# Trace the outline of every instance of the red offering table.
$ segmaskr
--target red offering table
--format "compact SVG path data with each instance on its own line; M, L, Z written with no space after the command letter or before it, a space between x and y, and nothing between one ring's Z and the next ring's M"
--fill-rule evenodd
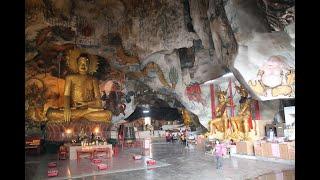
M140 155L133 155L133 159L135 160L139 160L143 157Z
M99 170L104 170L108 169L108 166L105 164L98 164L97 166Z
M99 163L103 162L102 161L101 159L93 159L92 162L96 164Z
M53 168L57 166L57 163L55 162L50 162L49 164L48 162L48 167L51 168Z
M147 165L155 165L156 163L156 161L154 160L147 160Z

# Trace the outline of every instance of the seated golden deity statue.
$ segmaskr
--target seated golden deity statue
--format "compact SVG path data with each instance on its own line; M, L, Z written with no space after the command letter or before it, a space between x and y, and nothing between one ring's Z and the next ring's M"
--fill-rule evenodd
M67 57L68 67L75 73L67 76L64 89L64 109L55 109L49 108L47 112L47 117L49 121L63 121L68 122L70 121L83 119L91 121L110 122L112 116L111 112L102 108L102 104L100 98L100 92L98 83L97 79L90 75L92 73L97 70L97 59L87 54L79 52L81 50L72 50L74 51L69 51L69 55Z
M227 95L227 91L219 91L217 92L218 96L218 101L219 103L216 109L216 118L211 120L209 123L210 130L210 134L212 135L216 133L216 129L217 130L221 132L224 132L224 138L227 138L227 133L229 121L229 119L227 115L226 107L231 107L231 106L226 96Z
M242 137L241 136L239 132L244 132L243 139L247 140L251 139L249 137L249 129L250 131L249 125L249 121L251 114L251 102L249 98L248 100L248 93L242 85L239 86L236 86L236 89L239 94L240 94L241 98L239 102L240 104L240 108L237 116L229 118L231 119L232 129L233 129L233 133L232 135L234 139L238 139Z

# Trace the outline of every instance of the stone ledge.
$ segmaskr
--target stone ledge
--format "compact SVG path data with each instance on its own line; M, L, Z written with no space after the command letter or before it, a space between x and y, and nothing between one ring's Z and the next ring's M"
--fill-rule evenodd
M287 160L276 158L263 157L259 156L242 155L239 154L232 154L231 157L234 157L247 159L258 160L267 161L286 164L292 165L295 165L295 160Z

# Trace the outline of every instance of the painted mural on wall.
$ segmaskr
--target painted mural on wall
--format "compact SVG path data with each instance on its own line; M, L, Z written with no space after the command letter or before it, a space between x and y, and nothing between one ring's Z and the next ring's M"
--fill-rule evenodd
M172 89L174 90L177 84L179 79L179 75L176 69L176 67L171 67L168 74L169 78L169 81L166 79L163 71L161 68L161 66L154 62L149 62L143 67L141 71L130 72L128 76L135 79L140 79L145 78L145 81L148 81L148 79L158 78L164 88Z
M254 94L256 98L263 101L267 100L280 99L295 98L295 50L291 43L292 40L288 34L284 32L275 32L271 33L255 33L253 39L248 42L247 45L239 46L239 54L236 59L234 65L234 69L242 75L242 82L246 82L246 87L250 89Z
M249 85L258 95L266 97L270 96L275 97L281 96L294 97L295 74L294 68L289 66L286 62L286 58L278 55L279 56L272 56L264 63L262 67L260 67L258 71L257 76L254 80L249 80L248 83Z
M202 95L201 88L200 84L193 84L187 87L186 88L185 93L190 101L194 101L195 102L200 103L204 106L206 104L205 99L202 98Z
M218 77L226 72L217 65L218 60L216 53L208 49L212 37L210 36L204 40L198 30L202 25L195 22L197 18L192 17L193 21L187 22L189 28L186 28L184 5L183 1L147 1L143 3L137 0L129 1L86 1L66 0L58 1L26 0L26 24L25 29L26 41L26 54L25 58L26 70L26 82L30 81L26 87L26 118L35 121L47 121L46 112L51 109L62 111L65 103L64 94L64 89L66 82L66 77L74 73L70 70L67 58L69 50L83 49L99 63L95 72L90 75L97 79L100 90L101 111L112 111L112 121L123 119L131 113L139 102L132 101L133 96L131 92L143 94L144 90L136 91L135 85L129 85L139 82L161 98L161 93L167 95L168 99L177 99L187 109L198 116L202 125L208 128L208 121L215 118L214 114L217 101L217 92L207 85L199 85L204 81ZM245 68L239 68L246 82L250 80L254 83L258 68L263 66L259 62L266 59L258 57L247 52L247 59L255 59L257 63L250 63L244 62ZM214 29L207 29L209 23L206 11L214 12L205 5L194 12L196 6L190 6L190 11L194 11L193 15L204 14L206 33L225 34L219 23ZM222 90L226 90L230 103L237 104L240 97L234 88L234 84L228 89L230 83L226 81L219 84ZM283 45L275 41L267 44L264 38L261 42L258 38L259 44L266 45L265 49L259 50L252 48L254 52L266 52L272 46ZM237 113L239 106L225 108L227 115L233 117ZM264 56L270 57L275 54L280 54L273 49ZM229 40L222 37L222 44L228 44ZM281 94L273 98L286 97ZM246 72L252 70L253 72L247 76ZM42 82L44 88L39 85L38 80ZM233 53L227 52L220 57ZM251 64L258 65L252 69ZM191 30L193 24L195 32ZM294 74L290 76L292 82ZM217 89L216 84L213 88Z

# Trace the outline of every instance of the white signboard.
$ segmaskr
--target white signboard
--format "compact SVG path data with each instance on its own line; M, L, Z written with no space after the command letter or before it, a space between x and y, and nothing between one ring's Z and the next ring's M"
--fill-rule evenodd
M148 139L145 139L144 142L144 148L146 149L150 149L150 141L152 140Z
M294 126L295 122L295 106L290 106L288 107L284 107L285 121L286 125Z
M111 132L110 136L112 136L109 138L113 139L117 139L118 133L117 131L111 131L110 134Z

